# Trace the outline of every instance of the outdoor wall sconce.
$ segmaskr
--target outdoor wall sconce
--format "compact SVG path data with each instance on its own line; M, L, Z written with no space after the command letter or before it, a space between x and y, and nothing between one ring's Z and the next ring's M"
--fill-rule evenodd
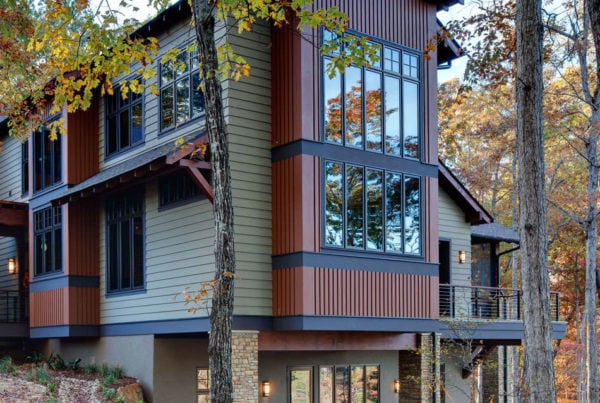
M8 261L8 270L9 274L15 274L16 270L16 263L14 258L9 258Z
M270 397L271 391L271 386L269 381L263 381L262 384L262 396L265 397Z
M458 255L458 262L462 264L466 262L466 251L462 250L459 250Z
M393 385L394 392L395 394L399 394L400 392L400 381L399 379L395 379Z

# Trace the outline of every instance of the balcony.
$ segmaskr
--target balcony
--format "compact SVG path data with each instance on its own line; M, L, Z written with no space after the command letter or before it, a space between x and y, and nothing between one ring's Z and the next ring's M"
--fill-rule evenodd
M5 338L28 337L28 300L27 296L20 295L18 290L0 290L0 337Z
M440 284L440 317L445 318L468 320L489 320L522 321L522 291L517 289L465 286ZM560 321L560 297L558 292L551 292L550 299L552 321Z

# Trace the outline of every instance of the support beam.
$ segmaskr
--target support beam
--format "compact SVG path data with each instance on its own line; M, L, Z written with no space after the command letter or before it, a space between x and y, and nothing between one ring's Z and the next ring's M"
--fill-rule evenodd
M204 144L208 144L208 135L206 134L190 142L184 144L171 154L167 156L166 161L167 164L173 164L193 153L200 145Z
M193 167L186 167L188 172L192 177L194 181L199 187L201 191L207 198L213 204L213 190L211 186L203 175L197 168Z
M210 170L211 168L210 162L204 161L198 161L186 159L183 159L179 161L179 165L182 167L192 167L198 169Z

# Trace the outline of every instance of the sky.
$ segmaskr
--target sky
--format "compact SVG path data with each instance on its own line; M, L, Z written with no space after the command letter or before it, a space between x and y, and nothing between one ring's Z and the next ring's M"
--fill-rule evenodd
M477 12L477 7L471 2L467 1L465 5L458 4L452 7L447 11L442 11L438 12L437 16L442 23L445 24L449 21L463 17ZM438 83L440 84L456 77L462 80L467 61L466 55L452 61L452 68L445 70L438 70Z

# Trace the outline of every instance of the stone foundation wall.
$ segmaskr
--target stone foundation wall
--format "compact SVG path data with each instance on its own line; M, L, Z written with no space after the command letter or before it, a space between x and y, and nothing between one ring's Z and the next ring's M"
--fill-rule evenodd
M234 396L234 402L245 403L258 402L259 390L258 367L258 332L254 331L232 331L232 365Z

